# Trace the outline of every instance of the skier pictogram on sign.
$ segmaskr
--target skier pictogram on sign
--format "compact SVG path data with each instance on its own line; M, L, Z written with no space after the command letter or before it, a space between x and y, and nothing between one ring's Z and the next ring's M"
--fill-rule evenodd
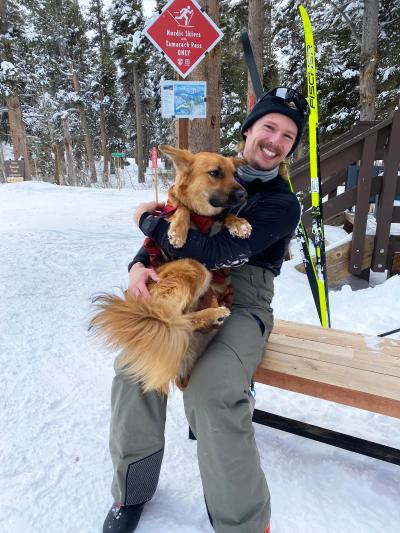
M159 16L144 29L144 33L149 39L165 57L177 72L184 78L197 66L207 53L211 51L223 36L221 31L195 0L170 0L164 7Z
M183 20L184 22L183 26L186 27L192 27L194 26L189 26L190 21L194 13L194 10L189 7L191 6L186 6L186 7L182 9L178 12L174 12L172 15L171 11L167 11L178 24L180 26L182 25L177 21L179 21Z

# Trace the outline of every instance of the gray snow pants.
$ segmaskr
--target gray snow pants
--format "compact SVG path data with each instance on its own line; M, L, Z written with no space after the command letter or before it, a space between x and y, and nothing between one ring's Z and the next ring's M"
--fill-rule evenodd
M265 344L273 326L273 317L270 305L273 297L273 274L269 271L249 264L232 269L232 281L234 288L234 298L232 312L221 329L208 345L193 369L188 386L183 395L186 415L191 428L197 439L197 449L199 465L205 498L215 531L219 533L262 533L270 520L270 499L268 487L260 463L248 401L248 390L252 376L261 359ZM157 486L164 448L164 434L166 411L166 400L156 393L142 394L139 388L117 370L112 387L112 409L110 435L110 448L114 469L114 476L111 491L115 501L128 506L151 500Z

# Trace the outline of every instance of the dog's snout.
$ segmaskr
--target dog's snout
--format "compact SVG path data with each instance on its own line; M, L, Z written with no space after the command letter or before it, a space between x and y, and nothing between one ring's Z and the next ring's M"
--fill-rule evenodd
M233 197L233 201L238 204L242 204L243 203L247 200L247 195L248 197L246 190L242 188L235 190L232 195Z
M209 201L212 206L216 207L229 208L233 208L238 206L244 203L247 199L247 193L245 189L241 187L236 187L227 193L223 194L225 193L216 192L210 197Z

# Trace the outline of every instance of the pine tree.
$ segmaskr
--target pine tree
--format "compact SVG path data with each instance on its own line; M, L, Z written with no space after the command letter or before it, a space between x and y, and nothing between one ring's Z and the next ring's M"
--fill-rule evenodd
M377 109L378 117L383 118L393 111L394 107L399 105L400 97L400 7L398 0L380 0L380 6L379 21L380 21L378 46L379 60L378 58Z
M55 181L76 184L86 181L83 162L90 173L90 181L96 181L94 158L95 153L92 140L96 131L93 118L95 111L93 107L91 89L92 77L90 68L92 64L86 32L86 27L78 3L74 0L26 0L30 5L35 31L35 50L38 61L44 71L45 88L37 88L37 105L43 120L41 125L42 129L47 129L47 144L51 146L55 166L54 171Z
M120 79L126 98L126 109L133 119L136 134L132 136L135 147L136 161L138 166L139 182L144 182L143 124L142 119L142 106L141 83L146 64L145 60L146 56L145 51L148 45L140 35L144 25L141 3L133 0L116 0L111 9L113 40L113 53L118 62L121 73Z
M306 95L305 56L303 29L298 9L300 3L306 5L313 27L317 65L317 85L319 100L319 118L321 141L323 142L348 130L359 117L358 77L359 73L359 49L353 45L352 27L345 21L340 11L332 6L331 2L320 1L308 2L282 0L273 4L273 18L276 22L275 27L275 43L283 57L280 70L282 84L293 87ZM346 6L346 15L359 32L361 10L359 0L355 1ZM303 154L301 147L297 155Z
M242 0L233 4L226 0L221 3L221 28L224 32L224 37L222 41L222 108L221 131L221 141L223 152L227 154L235 153L237 144L240 140L240 126L244 119L247 111L246 101L248 92L247 79L248 75L244 57L240 34L243 29L247 29L250 15L248 0ZM260 72L262 84L265 90L274 87L278 84L277 68L274 50L272 46L271 10L272 2L268 0L263 2L265 20L262 41L262 60L260 60Z
M68 57L71 71L72 85L75 95L75 100L79 114L86 154L86 165L90 174L90 181L94 184L97 180L97 176L94 158L93 141L92 142L94 125L89 123L91 107L93 103L91 88L93 76L90 67L93 62L93 57L89 47L89 43L86 34L88 27L83 18L79 4L77 0L64 1L63 19L64 25L65 51Z
M170 118L166 119L161 117L161 84L162 80L175 80L175 73L171 65L163 58L162 59L160 53L152 44L148 49L147 71L145 77L145 86L147 89L145 92L144 107L144 121L147 125L147 141L145 144L147 154L152 147L162 144L175 144L175 120ZM158 0L155 7L156 11L160 11L165 2Z
M14 156L16 159L23 158L25 163L25 178L31 178L30 164L30 157L23 114L20 97L23 93L27 80L24 57L28 47L27 39L24 30L24 19L27 15L27 10L22 8L13 0L0 0L0 98L6 104L8 111L8 124L13 147Z
M248 17L248 23L247 23L249 39L250 40L259 78L263 81L264 59L264 33L265 25L264 0L249 0ZM252 83L250 73L248 73L247 104L247 111L249 112L253 106L256 100L255 90Z
M190 80L207 80L207 117L204 119L194 119L189 121L188 130L188 139L189 147L195 151L204 151L219 152L221 145L220 129L221 117L221 51L220 44L217 44L202 60L199 64L190 74L187 79ZM219 3L215 0L201 0L200 4L211 19L218 25L219 23Z
M246 114L247 76L246 66L243 57L242 46L240 38L240 31L247 27L248 7L248 1L236 2L233 7L230 1L224 0L220 2L220 27L224 34L221 44L222 66L222 91L221 114L221 148L223 153L227 155L236 153L235 148L240 139L239 131Z
M123 148L123 135L120 124L122 119L119 109L118 94L115 62L112 57L111 38L107 26L102 0L91 0L87 19L88 25L92 28L91 35L91 46L93 53L93 82L91 88L92 97L96 103L98 114L101 148L101 152L103 159L103 181L106 185L109 180L109 174L110 152L119 151Z

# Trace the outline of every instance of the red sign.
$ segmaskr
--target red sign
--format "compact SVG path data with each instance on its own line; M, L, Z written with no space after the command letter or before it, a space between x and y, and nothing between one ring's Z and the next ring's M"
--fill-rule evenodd
M176 71L184 78L197 66L204 57L219 41L223 35L221 31L195 0L170 0L164 7L160 15L143 31L150 40L163 54Z
M157 159L158 155L156 146L155 148L154 146L151 151L152 167L153 169L157 169L158 162Z

